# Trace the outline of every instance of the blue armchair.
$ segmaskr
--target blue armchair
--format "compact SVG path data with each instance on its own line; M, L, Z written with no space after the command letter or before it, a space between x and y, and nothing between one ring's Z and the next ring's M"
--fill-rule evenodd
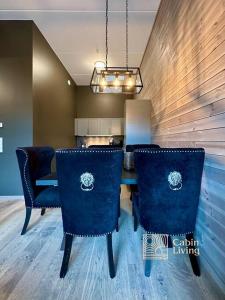
M46 207L47 208L61 207L57 187L38 187L35 183L38 178L42 177L51 173L51 162L53 157L55 153L54 149L50 147L23 147L15 149L16 151L24 194L26 210L26 215L24 225L21 234L22 235L26 233L27 227L31 216L32 208L41 209L41 215L44 215Z
M108 259L110 276L112 279L115 275L112 246L112 233L117 226L118 220L118 202L120 191L120 184L122 169L123 153L121 150L109 149L64 149L56 151L56 161L59 192L62 205L62 215L65 241L64 254L60 274L60 279L66 276L72 245L73 236L95 236L106 235L107 239Z
M186 235L187 240L192 240L195 226L199 200L204 160L204 149L198 148L161 148L159 149L148 149L136 150L134 154L135 164L135 168L137 173L138 187L138 192L133 194L133 203L134 229L136 232L138 223L149 233L173 236L174 235ZM194 274L199 276L200 272L196 255L189 254ZM149 261L146 260L146 267L145 272L146 276L150 276Z

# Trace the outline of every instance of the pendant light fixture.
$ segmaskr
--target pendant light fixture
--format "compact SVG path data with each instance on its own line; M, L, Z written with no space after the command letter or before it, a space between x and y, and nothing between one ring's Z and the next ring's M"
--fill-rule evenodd
M128 64L128 0L124 0L126 1L126 67L109 67L108 64L108 0L106 0L106 36L105 40L106 44L106 51L105 66L101 68L97 67L94 68L90 84L91 89L95 93L108 93L131 94L135 94L140 93L143 87L142 79L141 78L140 69L136 67L129 67Z

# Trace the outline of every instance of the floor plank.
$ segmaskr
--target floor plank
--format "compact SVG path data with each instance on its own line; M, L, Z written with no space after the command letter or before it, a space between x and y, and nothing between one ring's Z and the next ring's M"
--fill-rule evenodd
M151 275L148 279L144 275L144 267L142 257L142 238L143 230L139 227L137 232L133 232L133 222L131 214L131 205L127 189L122 189L120 228L119 233L113 233L113 246L116 269L116 277L111 281L108 270L106 241L105 237L88 238L78 237L74 239L68 274L64 279L59 279L59 274L63 253L60 249L62 234L62 225L60 209L48 209L42 218L38 209L33 212L28 232L23 236L19 236L24 220L24 205L22 201L0 201L0 300L16 300L20 299L27 300L49 300L53 299L62 300L70 299L81 300L120 300L124 299L137 300L156 300L167 299L171 300L208 299L221 300L225 298L210 279L204 275L198 278L193 275L188 257L184 255L173 255L170 248L168 261L152 261Z

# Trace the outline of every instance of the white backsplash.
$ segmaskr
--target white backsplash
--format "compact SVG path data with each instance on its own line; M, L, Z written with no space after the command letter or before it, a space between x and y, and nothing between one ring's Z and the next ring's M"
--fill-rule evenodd
M87 137L85 138L86 144L87 147L91 145L105 145L107 144L108 146L111 137L101 137L95 136L97 137Z

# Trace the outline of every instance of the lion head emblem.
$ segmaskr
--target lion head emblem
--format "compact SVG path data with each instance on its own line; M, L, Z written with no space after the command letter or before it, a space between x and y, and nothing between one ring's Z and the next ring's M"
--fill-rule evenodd
M89 191L93 190L94 186L94 181L95 181L94 177L91 173L87 172L84 173L80 176L81 188L83 191Z
M170 172L168 176L168 180L170 189L176 191L176 190L180 190L182 187L182 177L181 173L177 171L172 171L174 172Z

